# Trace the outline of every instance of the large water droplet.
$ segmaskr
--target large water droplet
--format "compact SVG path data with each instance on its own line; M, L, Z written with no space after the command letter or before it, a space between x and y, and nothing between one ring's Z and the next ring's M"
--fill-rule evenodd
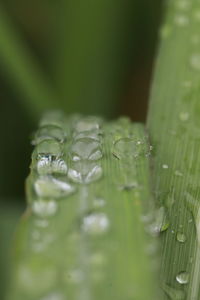
M179 241L180 243L184 243L186 240L186 235L182 232L177 232L177 237L176 235L177 241Z
M190 60L190 64L192 68L198 71L200 71L200 53L195 53L191 56Z
M75 187L68 183L64 181L57 179L54 178L50 176L41 176L36 180L34 185L35 189L36 192L39 197L46 198L59 198L64 197L74 192L75 191Z
M87 184L100 179L102 176L103 172L101 166L91 163L85 162L82 162L74 164L74 168L69 169L68 173L68 177L74 182L79 183L87 183Z
M108 229L110 224L108 217L103 213L93 213L86 215L83 219L83 221L81 227L84 232L89 234L94 235L101 234L107 232Z
M84 118L78 121L77 122L74 127L74 128L77 132L81 132L94 130L98 130L100 127L99 120L95 118L91 117L86 117L88 118Z
M63 175L67 174L67 165L64 160L50 155L46 155L48 156L43 156L38 160L36 165L37 167L37 171L40 175L57 174L63 174Z
M96 160L101 158L102 157L102 153L100 150L100 146L99 142L93 139L89 138L82 138L78 140L72 145L72 156L76 158L77 159L72 159L75 160L75 161L83 159Z
M32 143L34 144L32 145L36 145L45 140L50 140L54 139L61 143L64 142L65 138L65 136L64 132L60 127L52 125L48 125L48 126L43 127L38 130L35 135L35 137Z
M144 147L143 143L139 143L133 139L128 137L126 138L121 138L117 140L114 144L114 148L113 152L114 156L115 156L120 159L125 158L132 157L136 157L143 153L144 153Z
M57 213L58 207L57 202L53 200L47 201L43 200L39 199L41 200L35 200L32 204L32 209L34 214L40 217L49 217L55 215L56 211Z
M177 282L183 285L186 284L188 284L189 280L189 273L185 272L181 272L177 274L176 279Z

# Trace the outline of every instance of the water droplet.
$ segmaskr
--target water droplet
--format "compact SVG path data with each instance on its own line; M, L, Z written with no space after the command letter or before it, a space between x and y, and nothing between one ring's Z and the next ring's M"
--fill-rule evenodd
M179 273L178 273L176 277L176 281L180 284L185 285L183 284L188 284L189 280L189 273L185 272L181 272Z
M48 227L49 223L47 220L43 219L37 219L36 221L35 219L35 224L37 227L44 228Z
M176 170L174 174L177 176L182 177L183 175L183 173L178 170Z
M169 220L167 211L165 207L163 206L159 208L156 213L156 219L154 224L153 225L153 232L157 234L161 232L166 231L169 227Z
M121 138L117 140L114 144L114 148L113 155L120 159L130 157L136 157L145 152L143 143L137 144L137 141L133 140L135 139L130 138L126 137L128 138Z
M50 155L44 156L40 157L40 158L37 162L36 167L37 165L37 171L40 175L57 174L63 174L63 175L67 174L67 165L64 160Z
M199 53L195 53L191 56L190 60L190 64L192 68L198 71L200 71L200 55Z
M100 127L99 120L96 120L98 119L91 117L87 117L89 118L84 118L76 123L74 127L74 129L78 132L90 131L94 130L98 130Z
M46 198L59 198L64 197L74 192L75 191L75 187L64 181L59 180L49 176L40 176L35 182L34 187L36 192L39 197Z
M56 202L53 200L48 201L40 200L36 200L32 203L32 207L33 213L40 217L49 217L55 215L55 214L57 211L58 207L57 202Z
M60 157L62 154L62 148L61 144L56 141L52 140L47 140L42 142L37 145L33 154L34 158L35 157L35 155L38 160L45 156L46 158L47 156Z
M189 113L187 112L180 112L179 117L180 120L184 122L187 121L188 121L189 117Z
M94 201L94 207L97 208L104 207L106 203L104 199L100 198L95 198Z
M66 299L62 293L58 292L52 292L46 296L41 298L40 300L64 300Z
M93 235L101 234L107 232L107 231L109 227L110 223L107 216L103 213L91 213L84 217L83 222L81 226L82 230L86 233Z
M187 16L183 15L179 15L175 16L174 20L175 24L181 27L184 27L188 25L189 23L189 18L188 20Z
M177 241L179 241L180 243L184 243L186 240L186 235L182 232L177 232L177 237L176 235Z
M83 159L96 160L101 158L102 157L102 153L99 148L100 146L99 142L93 139L89 138L82 138L78 140L72 145L72 156L76 158L74 159L73 157L73 160L77 161L78 160Z
M51 111L46 113L45 113L39 125L41 126L39 127L42 127L50 125L61 127L63 126L64 118L64 116L62 112L60 111Z
M163 164L162 167L164 169L168 169L170 167L166 164Z
M89 131L77 133L76 132L73 134L73 138L75 141L83 138L88 138L98 142L100 142L101 138L100 134L102 133L98 130L91 130L93 131Z
M69 169L68 173L68 177L74 182L79 183L84 183L88 184L94 181L99 180L102 176L103 172L101 166L94 164L83 162L79 162L81 163L76 163L76 165L74 165L74 168Z
M53 125L47 125L49 126L42 127L36 132L35 137L32 143L34 145L36 145L43 141L47 140L51 140L54 139L61 143L64 142L65 138L65 136L64 132L60 127Z

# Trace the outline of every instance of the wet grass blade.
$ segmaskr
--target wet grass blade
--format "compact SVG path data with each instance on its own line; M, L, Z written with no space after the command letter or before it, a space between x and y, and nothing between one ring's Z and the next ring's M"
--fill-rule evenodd
M199 150L200 142L200 103L199 99L200 85L200 40L199 35L200 13L200 2L195 0L178 0L167 2L167 17L161 31L161 41L151 96L150 109L148 117L148 126L152 143L154 147L154 172L155 194L158 206L164 205L168 211L170 222L170 227L161 237L163 247L162 254L162 270L161 283L166 294L166 299L179 299L196 300L200 299L200 268L199 264L200 250L199 212L200 204L199 200L200 158Z
M27 181L28 206L19 226L15 248L15 258L12 281L7 299L11 300L54 299L58 300L65 299L124 299L151 300L160 299L157 293L158 249L155 236L162 227L159 216L154 221L154 208L149 183L149 171L148 158L151 152L143 125L133 124L127 119L121 119L108 123L93 117L83 118L76 116L67 120L59 114L46 116L41 122L34 140L35 148L32 156L31 173Z
M2 75L6 77L11 86L20 94L18 98L21 100L23 105L31 116L36 116L40 115L42 111L46 109L55 108L58 100L51 86L40 69L37 61L34 57L29 51L28 47L27 47L10 20L9 17L4 10L2 3L0 6L0 59L1 69Z

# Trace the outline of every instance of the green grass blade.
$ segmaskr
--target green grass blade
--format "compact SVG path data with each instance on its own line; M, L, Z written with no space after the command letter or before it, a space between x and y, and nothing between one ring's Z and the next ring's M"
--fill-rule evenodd
M17 31L13 26L8 16L4 10L2 3L0 9L0 59L1 71L2 75L6 77L13 89L20 93L19 98L22 102L23 105L29 113L30 115L37 116L46 109L55 108L57 104L57 100L54 92L41 70L36 59L32 56L24 42L21 38Z
M97 118L91 117L86 118L76 117L65 119L59 114L46 116L41 122L34 140L35 148L32 157L31 173L27 181L28 207L19 227L15 250L15 263L12 280L7 299L11 300L56 299L84 299L90 300L107 299L126 300L124 299L151 300L160 299L157 293L158 248L155 236L162 227L162 210L154 221L153 203L149 183L149 172L148 157L151 152L143 126L139 124L133 124L127 119L120 119L114 122L107 123Z
M161 237L163 246L162 259L162 270L161 283L167 295L165 299L179 299L196 300L200 299L200 272L199 259L200 255L199 232L199 187L200 156L199 152L200 140L200 103L199 99L200 85L200 42L199 35L200 13L200 2L196 0L185 1L181 0L167 2L167 17L161 31L161 41L151 96L150 109L148 117L148 126L152 143L154 147L154 171L155 193L158 206L164 205L168 211L170 222L169 228Z

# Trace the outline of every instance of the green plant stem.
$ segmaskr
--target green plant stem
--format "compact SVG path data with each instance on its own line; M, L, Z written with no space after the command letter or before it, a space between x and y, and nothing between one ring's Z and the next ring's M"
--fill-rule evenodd
M200 156L199 152L200 124L200 103L199 99L200 85L200 49L199 28L200 20L199 16L200 8L200 2L196 0L188 1L167 1L167 16L161 31L161 40L151 95L150 108L148 116L148 125L151 141L155 149L153 162L154 174L155 193L158 206L163 205L167 207L170 217L170 227L161 237L163 248L161 282L170 299L177 299L198 300L200 296L199 287L200 283L199 262L199 223L198 219L199 197L199 186ZM186 272L188 277L183 284L179 279L179 272ZM179 233L184 235L181 239Z

